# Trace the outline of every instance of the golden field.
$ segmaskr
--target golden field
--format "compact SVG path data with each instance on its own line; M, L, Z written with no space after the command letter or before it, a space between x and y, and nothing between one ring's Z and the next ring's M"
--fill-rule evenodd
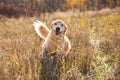
M9 18L5 16L1 15L0 16L0 80L39 80L39 66L40 68L39 55L40 51L43 40L39 38L39 36L35 33L33 25L32 25L35 20L38 20L45 21L49 28L49 26L52 20L58 19L62 19L68 25L69 29L67 34L70 39L72 46L72 48L70 52L67 57L67 60L63 68L61 76L61 80L120 80L120 9L118 8L116 9L105 9L98 11L93 11L79 12L78 10L62 12L59 11L51 13L44 13L39 16L29 17L28 16L15 18L13 17Z

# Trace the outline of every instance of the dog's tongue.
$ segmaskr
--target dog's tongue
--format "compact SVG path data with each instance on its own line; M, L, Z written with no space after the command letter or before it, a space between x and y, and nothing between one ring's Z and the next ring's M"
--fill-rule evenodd
M59 35L59 33L56 33L56 35Z
M56 32L56 35L59 35L60 33L61 32Z

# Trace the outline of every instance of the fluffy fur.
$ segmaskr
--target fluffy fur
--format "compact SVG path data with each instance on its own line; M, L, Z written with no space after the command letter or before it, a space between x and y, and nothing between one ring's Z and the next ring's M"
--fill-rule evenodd
M42 46L42 51L44 52L48 52L50 54L58 52L63 52L67 54L70 50L71 49L71 45L69 40L67 36L66 35L68 26L67 28L67 25L61 20L54 20L56 21L52 21L50 28L49 30L47 27L43 22L39 21L34 22L34 24L33 24L35 28L36 33L42 38L45 40Z

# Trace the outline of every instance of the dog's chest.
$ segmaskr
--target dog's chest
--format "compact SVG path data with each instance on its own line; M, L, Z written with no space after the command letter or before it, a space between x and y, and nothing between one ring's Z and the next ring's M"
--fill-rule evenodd
M60 38L56 38L48 39L50 40L46 41L45 46L45 50L47 50L49 52L58 51L62 50L62 46L64 45L64 38L58 37Z

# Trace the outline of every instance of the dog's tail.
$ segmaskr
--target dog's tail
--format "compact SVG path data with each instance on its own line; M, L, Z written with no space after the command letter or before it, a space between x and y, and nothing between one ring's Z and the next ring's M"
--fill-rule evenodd
M46 39L48 32L49 34L49 29L47 27L43 22L39 21L35 21L33 25L37 34L41 37L41 38Z

